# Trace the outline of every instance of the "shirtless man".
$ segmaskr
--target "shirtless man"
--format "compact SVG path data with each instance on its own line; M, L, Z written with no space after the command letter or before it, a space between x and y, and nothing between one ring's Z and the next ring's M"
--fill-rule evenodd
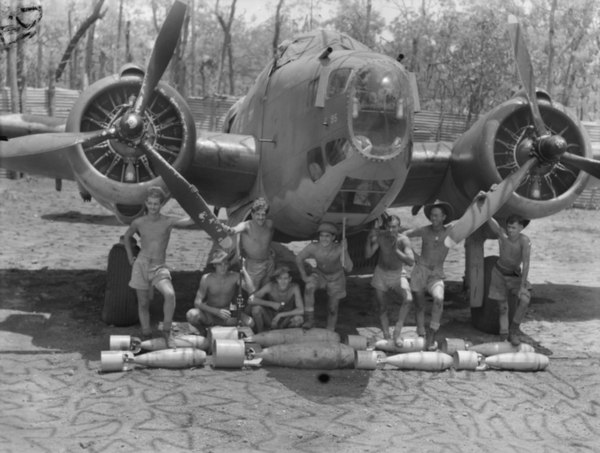
M443 265L449 250L444 244L448 231L447 223L451 220L453 210L448 203L440 202L424 206L424 213L431 223L430 225L405 231L405 235L409 237L421 237L422 241L421 255L415 253L415 265L411 274L411 289L414 293L417 325L417 334L425 337L425 349L436 349L435 336L440 326L441 317L443 312L444 292L444 276ZM433 297L433 304L429 329L425 329L425 290Z
M499 311L500 337L503 341L508 339L514 346L518 346L521 342L519 331L520 324L524 317L531 298L531 286L527 279L529 271L531 244L529 238L521 232L530 222L517 215L510 215L506 221L506 231L502 228L494 218L488 219L488 226L498 235L499 247L499 257L492 271L488 297L498 301ZM509 310L508 299L509 293L516 293L519 301L509 328Z
M314 294L317 289L326 289L328 294L328 306L327 329L334 330L337 323L339 301L346 296L346 284L344 271L351 272L353 264L347 250L347 243L345 239L341 243L333 242L338 232L337 228L333 223L324 222L319 225L318 229L319 237L318 242L310 242L296 257L296 263L302 279L306 283L305 290L305 308L303 328L308 329L314 327ZM309 275L306 271L304 265L306 260L311 258L316 261L316 266Z
M395 293L402 301L397 322L393 334L393 339L400 342L403 324L413 300L403 263L410 266L414 265L414 257L409 238L399 232L401 222L399 217L393 214L387 219L386 230L372 229L365 245L365 255L367 259L373 256L379 250L378 262L375 268L371 282L371 286L375 288L376 297L378 302L379 313L384 339L390 339L388 311L386 296L389 292Z
M129 261L132 266L132 272L129 286L136 290L138 305L138 312L142 333L142 339L151 338L152 334L149 309L150 303L150 292L153 286L157 288L164 298L163 310L164 314L163 325L163 334L170 348L174 344L171 335L172 320L176 304L175 292L172 285L170 272L165 263L166 257L166 251L173 226L188 226L194 223L189 217L178 218L161 214L160 211L167 198L165 193L158 185L148 188L148 194L145 203L147 214L134 220L129 227L124 236L124 243ZM141 243L141 250L137 257L134 255L132 243L135 243L132 236L137 233L140 237Z
M214 265L216 271L202 275L194 303L194 307L186 313L187 322L204 334L206 327L215 326L237 326L238 322L242 325L252 327L253 323L249 316L243 313L237 315L241 318L234 317L229 309L231 302L235 300L239 291L240 274L229 270L229 264L228 253L219 248L215 248L208 262Z
M238 235L238 253L246 259L246 269L252 280L253 288L249 288L244 283L244 289L251 293L256 289L260 288L267 283L274 270L274 263L273 254L270 246L274 230L272 220L266 218L270 206L264 198L259 198L254 201L251 209L252 215L251 220L245 221L240 223L234 227L227 227L228 233Z
M256 333L260 332L269 328L275 329L282 328L300 327L303 322L304 307L301 293L299 285L293 282L290 273L290 269L284 265L278 265L273 276L273 280L268 283L249 297L248 301L256 327Z

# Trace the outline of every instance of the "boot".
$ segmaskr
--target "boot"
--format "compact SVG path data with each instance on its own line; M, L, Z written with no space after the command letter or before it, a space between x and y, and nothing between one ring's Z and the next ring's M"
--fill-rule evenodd
M427 351L433 351L437 350L437 343L435 340L435 335L437 331L429 327L430 328L426 328L425 343L424 350Z
M314 312L305 312L304 315L304 322L302 326L303 329L310 329L314 327Z
M521 341L519 333L519 325L515 323L512 323L509 329L508 340L513 346L519 346L521 343Z

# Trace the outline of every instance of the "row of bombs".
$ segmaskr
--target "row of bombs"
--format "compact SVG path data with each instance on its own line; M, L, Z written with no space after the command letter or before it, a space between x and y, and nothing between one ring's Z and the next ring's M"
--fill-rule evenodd
M386 365L405 370L442 371L452 367L457 370L481 370L494 369L524 371L536 371L545 369L549 362L548 357L534 352L533 348L526 343L516 347L507 342L495 342L473 345L461 339L444 339L440 344L440 351L424 351L424 338L405 338L399 345L390 340L379 340L369 348L366 336L348 335L342 342L339 334L325 329L315 328L307 330L299 328L275 330L254 334L250 329L231 327L212 327L206 337L198 335L182 335L175 338L176 348L168 349L164 338L141 341L137 338L125 335L114 335L110 337L110 351L101 351L101 372L128 371L138 366L154 368L189 368L208 364L215 368L239 368L257 366L274 366L313 369L335 369L340 368L373 369L382 368Z

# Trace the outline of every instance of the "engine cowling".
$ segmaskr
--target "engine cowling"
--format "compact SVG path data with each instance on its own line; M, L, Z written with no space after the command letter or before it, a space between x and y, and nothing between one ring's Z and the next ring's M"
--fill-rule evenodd
M158 177L151 164L140 149L116 138L88 147L78 146L76 152L71 153L69 160L78 183L101 204L115 213L121 221L128 223L143 212L147 190L150 186L159 185L168 193L162 179ZM145 130L145 137L149 138L155 149L179 172L183 172L190 166L193 159L195 146L195 126L192 114L186 102L177 91L165 83L159 82L142 116ZM67 131L84 132L105 129L116 126L123 113L133 104L140 90L143 78L142 71L128 66L119 74L99 80L84 91L72 108L66 126Z
M498 183L522 165L530 158L527 147L523 146L533 122L528 100L518 96L499 106L477 121L453 146L450 169L442 193L449 195L445 199L454 205L466 208L480 190L488 190L493 184ZM514 213L530 219L549 216L571 205L587 184L589 175L560 160L548 160L535 166L496 216L501 217ZM578 121L562 106L542 97L538 99L541 114L547 129L554 135L560 135L567 141L568 152L585 157L592 157L591 144L587 133Z

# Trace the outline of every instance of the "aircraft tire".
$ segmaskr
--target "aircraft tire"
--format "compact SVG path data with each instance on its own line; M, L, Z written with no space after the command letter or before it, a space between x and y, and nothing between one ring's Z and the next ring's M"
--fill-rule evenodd
M480 331L491 334L499 334L499 313L497 301L492 299L488 298L489 287L491 279L491 272L499 256L492 255L484 258L484 299L481 307L471 307L471 321L473 326ZM517 303L515 297L509 297L509 320L513 317Z
M109 252L107 271L107 277L103 309L102 314L102 320L107 324L121 327L133 325L138 322L137 298L134 290L128 286L131 274L131 268L124 245L119 243L114 245Z

